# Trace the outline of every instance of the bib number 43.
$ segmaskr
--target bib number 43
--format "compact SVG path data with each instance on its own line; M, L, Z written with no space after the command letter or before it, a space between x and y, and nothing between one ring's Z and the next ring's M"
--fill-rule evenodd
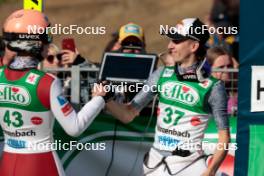
M19 112L15 111L11 111L7 110L4 115L3 122L4 120L4 124L5 122L9 128L11 125L17 128L22 126L23 125L22 114Z

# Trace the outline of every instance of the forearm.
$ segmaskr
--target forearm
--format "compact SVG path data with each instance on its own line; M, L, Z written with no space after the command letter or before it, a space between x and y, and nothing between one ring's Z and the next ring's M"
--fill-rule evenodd
M210 165L209 165L207 170L212 173L216 173L217 170L220 166L228 152L228 147L230 138L229 135L229 131L227 130L221 130L219 133L219 139L217 145L217 147L213 156L212 163L211 161Z
M133 108L130 104L124 104L118 103L114 101L111 101L106 104L106 106L107 110L116 118L124 123L128 123L132 121L138 114L139 116L139 112Z
M214 119L216 123L217 128L221 130L218 131L218 140L217 147L213 156L213 159L206 172L207 173L202 176L214 175L224 159L228 151L228 144L230 139L229 128L229 121L227 113L227 96L225 88L223 82L217 82L213 88L208 99L209 104L211 108Z
M215 154L214 152L212 163L209 165L208 170L209 170L215 173L217 171L225 157L228 151L226 150L222 150L216 149Z
M75 122L77 127L79 128L78 133L81 134L93 121L98 115L104 107L105 105L105 103L102 97L98 96L94 97L93 97L90 101L86 103L82 109L78 112L76 121Z
M73 109L73 108L66 98L62 95L62 89L60 83L60 81L56 79L52 84L51 86L50 95L50 107L53 114L65 131L65 132L71 136L77 136L81 133L88 127L103 108L105 104L104 100L102 97L98 96L94 97L87 103L85 105L78 114Z

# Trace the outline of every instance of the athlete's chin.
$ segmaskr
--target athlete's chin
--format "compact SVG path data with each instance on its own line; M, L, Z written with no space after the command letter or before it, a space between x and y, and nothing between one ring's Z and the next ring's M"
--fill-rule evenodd
M174 61L176 61L178 57L176 53L170 53L170 57L172 57Z
M179 57L175 56L174 58L174 62L177 63L181 62L183 60Z

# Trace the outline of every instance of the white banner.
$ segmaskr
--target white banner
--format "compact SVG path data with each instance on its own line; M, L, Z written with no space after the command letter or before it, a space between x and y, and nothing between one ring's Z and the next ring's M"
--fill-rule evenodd
M264 111L264 66L252 66L251 89L251 112L260 112Z

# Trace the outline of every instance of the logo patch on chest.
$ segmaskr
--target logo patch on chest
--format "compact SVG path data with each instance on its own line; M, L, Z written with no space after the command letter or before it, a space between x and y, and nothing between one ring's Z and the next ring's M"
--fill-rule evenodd
M34 73L30 73L27 78L26 81L28 83L34 85L36 84L40 76Z
M163 73L162 77L170 77L174 74L174 70L172 69L165 69Z
M192 87L178 82L169 81L162 84L161 89L161 95L163 98L171 100L180 102L184 104L191 105L195 105L199 100L199 96L196 90Z
M9 103L21 105L25 106L30 104L31 100L31 97L27 89L21 86L15 86L7 84L0 84L0 102L3 103Z

